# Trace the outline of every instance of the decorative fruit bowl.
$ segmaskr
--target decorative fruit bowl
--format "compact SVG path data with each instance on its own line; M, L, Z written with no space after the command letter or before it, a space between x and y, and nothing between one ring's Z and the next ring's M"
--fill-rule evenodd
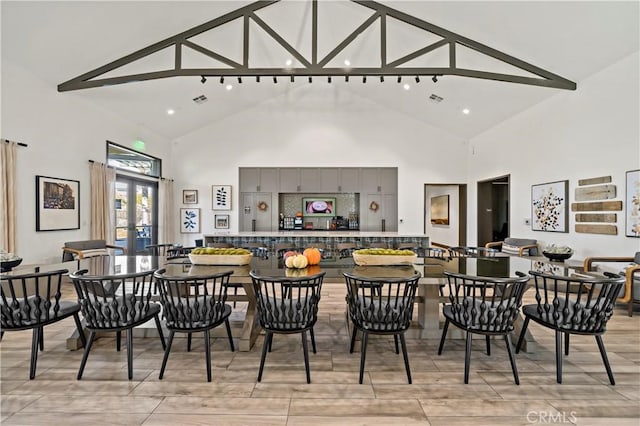
M21 263L23 259L18 257L17 257L10 260L4 260L0 261L1 272L8 272L10 271Z
M250 263L253 256L249 250L237 248L200 248L192 251L188 256L193 265L246 265Z
M567 259L568 259L573 255L573 251L569 252L552 252L542 251L543 255L549 259L549 260L558 262L562 262Z
M380 266L403 265L409 265L415 263L417 258L417 254L410 250L380 249L362 249L353 252L352 256L356 265L363 266Z

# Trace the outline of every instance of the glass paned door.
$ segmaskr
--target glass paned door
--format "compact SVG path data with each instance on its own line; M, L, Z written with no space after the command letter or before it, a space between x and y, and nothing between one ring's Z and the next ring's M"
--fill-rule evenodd
M118 176L116 181L115 210L116 221L115 238L116 244L127 248L129 254L147 254L146 246L157 243L157 221L158 217L157 206L157 200L158 186L156 182L150 182L122 176Z

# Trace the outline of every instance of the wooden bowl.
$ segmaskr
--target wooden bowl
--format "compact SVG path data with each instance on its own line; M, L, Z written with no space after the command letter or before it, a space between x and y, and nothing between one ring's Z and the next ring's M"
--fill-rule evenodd
M246 265L250 263L253 256L250 252L250 254L238 255L199 255L189 254L188 256L190 260L193 265Z

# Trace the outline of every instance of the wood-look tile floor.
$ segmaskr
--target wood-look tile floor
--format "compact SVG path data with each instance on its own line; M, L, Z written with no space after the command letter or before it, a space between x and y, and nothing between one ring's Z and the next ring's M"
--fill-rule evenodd
M65 339L74 329L73 319L69 319L45 328L45 350L39 354L36 379L28 380L31 332L6 332L0 346L1 423L8 425L90 424L151 425L450 425L526 425L531 424L640 425L640 311L632 319L626 315L626 306L620 304L609 324L604 340L617 384L610 386L594 337L572 336L570 356L564 358L563 385L555 382L554 333L532 323L530 329L535 340L528 352L517 355L521 385L515 386L503 340L495 339L490 357L484 351L484 338L474 339L469 385L463 383L464 341L453 339L447 341L443 355L437 356L437 340L407 340L413 383L408 386L401 355L396 355L391 337L372 337L369 342L364 383L358 384L360 353L349 354L344 317L344 294L336 284L324 287L319 321L315 329L318 353L310 355L312 384L306 384L300 335L275 335L272 352L268 354L262 382L256 382L262 337L251 352L230 352L226 338L221 334L212 343L212 383L207 383L202 337L195 337L192 352L186 352L186 339L176 337L163 381L158 379L163 353L158 338L134 338L134 378L127 381L126 349L116 353L114 337L102 337L94 344L82 380L75 380L82 352L66 350ZM530 291L525 297L525 303L533 303Z

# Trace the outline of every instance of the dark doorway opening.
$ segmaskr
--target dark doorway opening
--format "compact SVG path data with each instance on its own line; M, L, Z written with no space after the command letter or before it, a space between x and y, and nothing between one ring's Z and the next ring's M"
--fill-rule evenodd
M510 235L510 216L509 212L510 186L510 175L506 175L478 182L478 194L477 213L478 217L477 242L478 247L484 246L487 242L501 241Z

